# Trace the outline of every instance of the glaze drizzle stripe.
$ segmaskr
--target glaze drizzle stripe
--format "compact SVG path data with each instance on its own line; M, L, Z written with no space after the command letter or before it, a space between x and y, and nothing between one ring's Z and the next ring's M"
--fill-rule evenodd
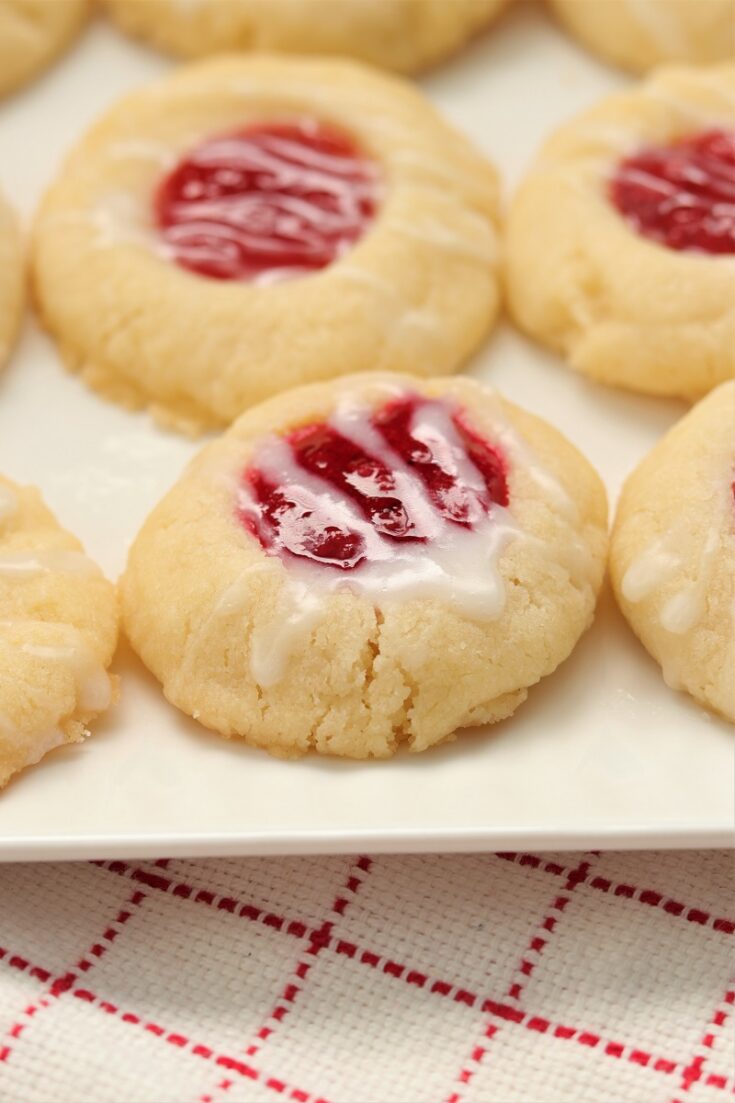
M458 409L452 404L408 393L374 411L357 406L343 407L326 421L300 427L284 438L273 437L262 443L245 475L245 484L253 500L240 508L241 517L270 554L288 553L317 561L352 568L368 560L386 562L395 553L394 542L447 542L446 523L472 529L498 505L509 504L505 460L483 437L458 422Z
M21 551L0 551L0 578L20 580L41 575L55 573L83 575L89 577L102 576L98 566L81 551L62 549L31 549Z

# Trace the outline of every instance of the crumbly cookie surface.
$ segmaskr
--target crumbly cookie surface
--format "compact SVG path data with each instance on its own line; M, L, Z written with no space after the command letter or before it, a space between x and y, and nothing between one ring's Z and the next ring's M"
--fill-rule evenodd
M640 170L637 179L648 191L677 196L680 185L666 181L666 154L674 161L682 147L720 136L723 142L735 143L735 65L699 69L675 68L661 70L634 89L611 96L556 132L546 143L511 204L506 237L506 279L510 310L520 327L567 358L573 368L599 381L646 393L696 398L735 375L735 226L731 205L722 205L730 252L710 253L697 248L677 248L645 235L615 206L611 192L623 170L650 151L665 162L661 181ZM685 188L675 216L685 220L689 205L700 201ZM732 169L726 159L716 164L717 184L721 187ZM716 198L706 219L717 222Z
M636 72L642 72L662 63L679 63L708 64L731 60L735 54L735 0L609 0L550 0L551 6L567 29L589 49L607 61Z
M478 30L491 22L507 0L388 0L246 0L188 0L184 5L174 0L104 0L108 12L124 30L178 56L190 59L228 51L261 51L346 56L407 74L428 67L455 51Z
M93 128L67 161L41 206L34 234L34 280L41 313L68 364L109 397L132 406L147 406L160 421L195 430L229 423L248 406L290 386L366 370L409 370L430 376L455 371L483 339L497 312L496 242L497 182L493 169L409 84L350 62L261 57L215 59L184 68L118 104ZM378 172L380 190L374 217L354 245L317 272L273 284L214 279L185 270L171 259L153 222L153 198L173 166L206 139L244 127L256 128L272 120L316 120L350 138Z
M19 230L14 213L0 194L0 368L5 363L11 352L20 324L25 296L24 291L25 278L24 261Z
M87 725L108 708L116 692L116 679L107 672L116 645L118 629L118 609L114 587L84 553L78 540L60 527L35 488L18 486L0 475L0 789L18 772L38 762L47 752L63 744L81 741L88 734Z
M81 28L89 10L89 0L0 0L0 97L31 80L51 63L69 44Z
M208 727L287 757L310 751L358 758L387 758L404 742L415 752L452 738L457 729L507 718L526 697L528 688L563 662L592 619L606 554L606 498L599 478L584 458L556 430L467 378L432 380L378 373L296 389L245 413L222 438L205 448L151 515L134 543L121 585L124 622L129 639L172 703ZM462 517L464 487L477 484L479 463L495 496L488 515L469 525ZM492 463L500 464L503 479L493 483ZM406 533L406 509L418 527ZM464 445L457 445L457 426L464 426Z
M617 599L633 630L661 666L669 686L685 690L701 703L735 722L735 381L717 387L670 430L629 477L620 499L611 540L610 568Z

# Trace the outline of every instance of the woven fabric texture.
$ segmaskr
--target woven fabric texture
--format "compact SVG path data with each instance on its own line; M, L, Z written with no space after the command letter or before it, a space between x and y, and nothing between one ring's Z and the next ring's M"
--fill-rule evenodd
M708 852L459 855L132 861L0 867L0 1101L14 1103L313 1103L721 1103L735 1096L735 931L732 853Z

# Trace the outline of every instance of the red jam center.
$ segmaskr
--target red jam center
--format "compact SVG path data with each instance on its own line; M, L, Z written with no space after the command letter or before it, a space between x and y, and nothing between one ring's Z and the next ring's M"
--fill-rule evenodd
M668 147L644 149L620 163L610 185L611 199L617 208L639 233L672 249L700 251L713 254L735 254L735 131L712 130L679 141Z
M438 526L427 524L427 507L432 521L471 530L491 512L493 505L507 506L509 498L506 463L501 453L469 425L465 413L446 402L409 394L363 416L346 428L327 421L304 426L281 438L285 449L287 474L276 477L257 461L244 472L244 500L238 507L238 518L270 554L288 554L348 571L370 560L364 526L349 523L340 504L346 503L383 541L394 547L428 543Z
M210 139L193 150L160 184L155 199L155 215L160 232L178 264L192 272L218 279L236 280L277 279L314 272L333 262L357 242L376 213L379 189L378 170L344 135L311 119L289 123L262 124Z

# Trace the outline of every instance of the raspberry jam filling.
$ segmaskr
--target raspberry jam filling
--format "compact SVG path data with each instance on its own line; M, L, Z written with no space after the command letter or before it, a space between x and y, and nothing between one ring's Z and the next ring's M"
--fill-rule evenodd
M361 237L377 212L380 187L378 168L342 133L313 119L259 124L206 140L187 155L159 185L154 202L157 226L175 261L185 269L216 279L265 282L307 274L325 267L349 250Z
M304 559L344 571L395 558L407 550L426 551L446 536L475 531L496 508L509 505L507 465L503 454L469 425L465 412L451 402L410 394L397 397L376 410L356 406L338 409L329 420L301 427L281 438L272 437L263 442L243 477L237 517L269 554Z
M630 225L642 235L673 249L683 251L695 250L712 254L735 254L735 131L711 130L678 141L666 147L646 148L620 163L610 183L610 199Z

